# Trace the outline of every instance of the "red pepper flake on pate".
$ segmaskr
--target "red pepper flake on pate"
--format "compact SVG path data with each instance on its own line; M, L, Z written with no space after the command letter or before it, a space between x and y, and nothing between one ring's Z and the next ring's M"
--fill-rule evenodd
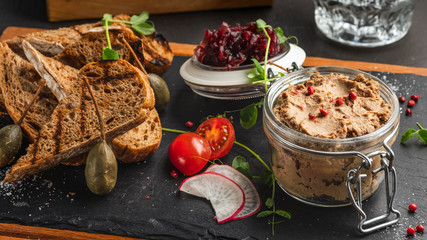
M382 99L380 93L380 87L379 83L372 79L365 78L364 75L359 75L352 79L346 75L334 73L325 76L315 73L308 80L301 84L287 88L278 98L272 110L280 122L292 129L315 137L326 138L349 138L364 135L372 132L384 125L389 119L391 115L391 106ZM296 95L292 93L293 89L306 89L304 94L300 94ZM298 107L304 105L304 110ZM354 90L357 89L357 95ZM354 115L350 113L359 113Z

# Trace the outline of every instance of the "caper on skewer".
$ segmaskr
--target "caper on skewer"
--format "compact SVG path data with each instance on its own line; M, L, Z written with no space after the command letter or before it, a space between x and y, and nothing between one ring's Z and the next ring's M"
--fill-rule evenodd
M98 105L91 88L89 82L85 77L85 82L95 106L96 113L100 124L101 141L92 148L89 153L86 159L85 173L85 177L86 183L90 191L95 194L100 195L104 195L110 193L113 189L115 185L117 180L117 176L118 168L117 161L113 152L111 148L107 143L105 139L105 128L104 124Z
M32 106L38 97L44 85L45 84L40 84L37 90L30 103L26 107L20 118L16 124L8 125L0 129L0 168L8 165L12 163L18 154L18 153L21 148L23 139L23 135L21 127L22 122L31 106Z

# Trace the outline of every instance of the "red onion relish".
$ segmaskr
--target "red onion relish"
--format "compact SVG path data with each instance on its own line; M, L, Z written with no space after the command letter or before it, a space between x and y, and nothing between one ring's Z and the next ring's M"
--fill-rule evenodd
M211 31L206 28L204 39L194 51L196 59L201 63L209 66L216 67L236 68L241 65L252 64L251 58L255 58L260 62L264 60L265 52L267 45L268 39L262 30L257 30L257 26L255 22L251 22L244 25L229 26L227 23L223 22L219 29ZM271 58L276 56L283 51L283 47L280 43L279 39L276 33L272 28L268 27L266 30L271 39L268 58Z

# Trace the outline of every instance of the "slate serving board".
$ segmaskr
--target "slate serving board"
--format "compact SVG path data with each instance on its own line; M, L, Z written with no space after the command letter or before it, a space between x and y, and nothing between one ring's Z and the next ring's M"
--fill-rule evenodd
M208 201L178 192L178 186L185 177L173 178L168 174L172 169L167 156L168 147L177 134L164 132L162 142L158 150L150 160L135 164L120 164L117 185L112 193L102 197L91 194L86 186L84 178L84 167L59 166L14 185L0 185L0 222L125 236L140 238L159 239L269 239L273 237L268 219L253 217L220 225L213 219L214 212ZM337 208L322 208L310 206L299 202L288 196L278 188L276 199L277 208L289 211L292 215L292 219L275 225L275 239L401 239L406 237L406 227L425 223L427 211L426 187L427 183L427 146L416 139L411 139L408 144L401 144L397 141L392 147L396 155L395 165L398 175L398 190L395 200L395 206L402 214L402 218L397 225L368 235L362 235L356 230L357 214L352 206ZM179 68L187 57L175 57L173 64L164 77L168 84L171 94L171 101L166 110L160 113L162 127L186 130L194 130L202 118L229 110L237 109L259 100L231 101L209 99L196 95L185 84L179 74ZM404 114L406 107L402 105L401 125L398 140L407 127L416 128L416 121L427 126L427 77L408 74L373 73L371 73L388 83L398 94L408 97L413 94L420 94L420 100L413 109L414 113L409 117ZM268 141L263 133L261 116L255 127L249 130L242 129L238 123L239 119L235 114L236 140L250 147L268 162ZM385 191L382 184L379 190L363 204L369 216L378 215L385 209ZM244 149L234 146L229 155L223 158L223 162L230 165L233 158L238 155L246 157L251 165L251 170L254 176L263 170L262 165ZM272 193L260 182L254 182L264 202ZM411 203L416 203L419 208L416 213L408 213L407 206ZM195 127L190 129L185 126L185 121L194 121ZM0 125L8 124L7 118L0 118ZM6 170L0 170L0 178L4 177Z

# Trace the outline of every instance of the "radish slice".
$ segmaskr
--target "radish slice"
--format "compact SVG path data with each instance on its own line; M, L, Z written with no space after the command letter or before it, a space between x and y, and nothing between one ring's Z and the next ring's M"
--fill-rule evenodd
M195 196L202 197L210 200L216 214L216 218L219 224L232 220L234 216L238 214L245 205L245 198L243 190L237 183L226 177L217 173L209 172L186 178L179 187L179 190Z
M228 165L213 165L207 169L206 172L214 172L222 175L229 178L235 182L241 187L244 192L245 196L245 204L243 208L232 220L236 220L248 217L254 214L259 211L262 205L260 197L255 187L249 179L244 175L237 170L232 167Z

